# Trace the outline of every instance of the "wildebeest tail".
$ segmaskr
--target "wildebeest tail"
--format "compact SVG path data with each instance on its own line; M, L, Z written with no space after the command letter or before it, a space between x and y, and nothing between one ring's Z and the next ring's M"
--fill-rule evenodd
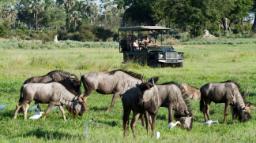
M24 85L22 85L20 89L20 94L19 103L17 104L21 104L22 103L24 98L23 93ZM23 112L23 108L20 108L18 112L20 113Z
M86 96L90 94L90 89L85 77L87 75L82 75L81 78L81 83L83 84L84 88L84 96Z
M205 92L202 86L200 89L201 96L200 103L200 110L202 113L206 105L205 104L204 98L206 93Z
M200 110L202 113L205 105L205 104L202 98L200 100Z
M23 91L24 85L22 85L20 89L20 94L19 103L21 103L22 102L24 97L23 96Z

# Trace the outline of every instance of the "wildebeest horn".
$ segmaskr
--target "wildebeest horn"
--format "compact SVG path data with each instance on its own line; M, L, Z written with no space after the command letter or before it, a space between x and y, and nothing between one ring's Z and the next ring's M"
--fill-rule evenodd
M150 81L153 85L158 81L159 77L151 77L148 81L149 83Z
M81 95L78 99L79 102L84 102L84 97L82 96Z

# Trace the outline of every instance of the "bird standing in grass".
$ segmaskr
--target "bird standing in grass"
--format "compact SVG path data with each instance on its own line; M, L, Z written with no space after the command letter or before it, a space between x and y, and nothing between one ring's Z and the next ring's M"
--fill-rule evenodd
M177 125L181 125L180 121L175 121L177 122L172 122L168 124L168 128L171 128L169 129L176 127Z
M32 116L28 118L32 120L36 120L40 118L41 118L44 112L37 112Z

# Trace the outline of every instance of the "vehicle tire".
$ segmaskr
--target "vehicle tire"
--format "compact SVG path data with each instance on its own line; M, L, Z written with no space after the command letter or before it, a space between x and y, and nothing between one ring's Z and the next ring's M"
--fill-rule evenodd
M177 63L176 66L179 67L183 67L183 63Z
M159 63L153 60L151 60L148 62L148 66L153 67L158 67Z

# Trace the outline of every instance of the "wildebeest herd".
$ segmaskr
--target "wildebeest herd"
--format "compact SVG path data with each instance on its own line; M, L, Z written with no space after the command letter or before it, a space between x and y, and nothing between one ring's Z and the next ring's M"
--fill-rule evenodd
M125 137L129 124L129 116L132 110L133 114L130 126L134 135L134 130L137 119L141 119L143 125L145 124L148 133L150 127L153 135L154 132L156 116L160 107L164 107L168 109L168 124L171 124L175 120L180 123L181 127L188 130L192 129L193 117L192 110L190 106L190 99L200 99L200 109L203 113L205 121L210 120L209 115L209 109L208 105L212 102L219 103L225 103L224 114L224 122L226 122L227 108L230 104L233 119L237 119L242 122L247 121L251 118L249 104L246 104L243 94L238 83L230 80L218 83L207 83L200 88L200 91L196 88L185 83L181 84L174 82L168 82L160 84L156 84L158 77L153 77L147 80L144 79L142 75L129 71L119 69L108 72L93 72L82 75L80 79L75 75L64 71L58 70L52 71L42 76L32 77L24 81L24 82L20 90L20 98L14 114L14 119L16 119L19 112L24 112L24 119L27 119L27 113L29 105L33 100L39 109L40 108L39 104L48 104L48 107L42 116L45 118L54 106L58 106L65 121L66 119L64 107L75 116L78 115L82 116L87 109L86 99L90 94L94 90L102 94L113 94L111 104L108 109L109 112L113 107L116 99L121 96L123 108L123 125L124 135ZM82 94L80 88L83 84L84 91Z

